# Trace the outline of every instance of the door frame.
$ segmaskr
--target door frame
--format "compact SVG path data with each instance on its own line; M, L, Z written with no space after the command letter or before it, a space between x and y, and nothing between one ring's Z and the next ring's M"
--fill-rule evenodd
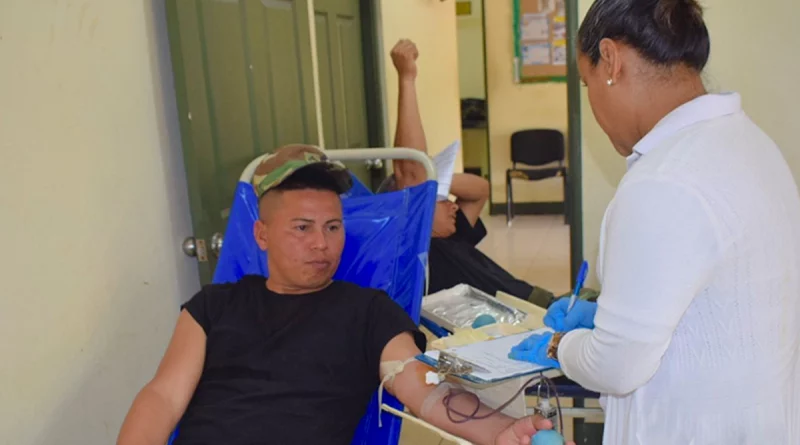
M579 8L579 0L565 0L567 35L567 55L568 59L567 70L568 157L569 161L567 167L568 185L565 198L569 203L569 208L564 207L564 212L570 212L570 260L571 282L575 281L584 258L583 233L582 155L581 83L577 63L577 36L580 23ZM485 55L489 52L486 43L486 8L489 0L483 0L483 12L482 35ZM484 78L487 102L491 100L488 85L488 71L486 61L484 59ZM487 130L487 145L491 153L491 139ZM489 156L489 171L490 181L492 175L491 156ZM491 126L490 120L487 115L487 129ZM490 199L489 205L491 209L492 204Z
M567 51L568 62L567 79L568 127L568 153L569 159L568 170L569 186L567 191L569 195L570 209L564 209L571 215L570 234L570 247L571 281L575 281L584 258L583 233L582 155L581 82L577 62L577 40L580 21L578 0L566 0L565 8L567 16L566 21L568 46Z
M187 188L191 221L191 232L183 243L193 238L195 247L195 262L197 266L199 280L201 284L211 282L216 264L207 251L207 245L213 233L213 228L208 220L200 194L194 193L190 188L191 183L199 183L196 177L199 173L195 163L187 157L186 146L194 146L194 141L187 99L188 93L185 78L186 69L182 57L182 41L178 19L177 0L167 0L164 7L166 13L169 49L172 68L172 79L174 87L180 132L181 146L181 153L186 174Z
M363 56L366 109L367 115L367 123L368 143L370 147L387 147L391 138L388 132L388 119L384 62L380 0L359 0L359 8L361 23L362 49ZM374 191L387 176L387 167L385 162L379 167L372 167L371 172L371 184L364 184Z
M364 65L365 84L368 88L365 92L367 114L368 140L371 147L383 147L389 139L387 132L387 115L385 95L384 66L382 32L382 26L380 18L380 2L373 0L359 0L359 4L361 16L361 24L362 46Z

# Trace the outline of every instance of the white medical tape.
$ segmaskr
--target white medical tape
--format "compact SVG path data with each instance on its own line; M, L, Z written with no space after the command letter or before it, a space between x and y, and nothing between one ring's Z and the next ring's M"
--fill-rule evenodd
M380 372L384 375L379 386L378 395L378 422L379 428L382 427L381 413L383 404L382 399L385 384L393 380L398 374L402 373L406 365L417 360L413 357L404 361L394 360L396 361L380 362Z
M436 403L440 402L447 393L457 386L447 382L443 382L436 387L426 398L423 403L419 413L421 418L425 419L434 407Z

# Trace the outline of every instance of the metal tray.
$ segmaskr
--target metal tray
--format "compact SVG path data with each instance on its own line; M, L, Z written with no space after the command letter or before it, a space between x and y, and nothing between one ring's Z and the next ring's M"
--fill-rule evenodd
M486 293L465 284L461 284L451 288L424 297L422 304L422 315L452 333L456 329L470 328L477 317L484 314L493 316L497 323L505 323L513 325L520 324L527 317L526 313L503 303Z

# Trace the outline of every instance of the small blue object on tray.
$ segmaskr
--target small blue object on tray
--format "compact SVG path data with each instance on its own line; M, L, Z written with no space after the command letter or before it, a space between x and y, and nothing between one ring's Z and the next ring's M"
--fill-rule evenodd
M496 319L492 315L486 314L481 314L474 320L472 324L472 328L475 329L485 326L491 325L496 323Z

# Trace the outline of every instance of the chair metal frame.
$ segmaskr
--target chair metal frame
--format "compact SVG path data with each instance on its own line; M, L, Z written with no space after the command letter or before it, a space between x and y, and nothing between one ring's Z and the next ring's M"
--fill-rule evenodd
M394 160L402 159L420 162L423 166L426 172L428 180L437 180L437 175L436 170L432 160L427 154L419 150L408 148L394 147L392 148L359 148L341 149L323 150L329 159L336 161L364 161L377 159ZM247 165L239 179L243 182L250 182L255 171L258 166L271 153L267 153L257 157Z

